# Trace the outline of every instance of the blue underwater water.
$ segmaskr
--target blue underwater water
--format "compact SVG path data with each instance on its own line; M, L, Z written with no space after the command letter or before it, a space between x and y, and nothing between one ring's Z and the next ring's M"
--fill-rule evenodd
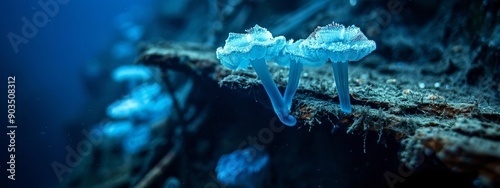
M109 2L92 2L70 1L66 4L59 4L57 13L44 26L40 27L34 36L25 44L19 44L17 54L6 36L11 32L22 36L23 18L32 19L34 15L41 11L45 12L37 2L52 2L50 1L9 1L3 3L1 10L1 31L2 35L0 72L3 79L9 76L16 76L16 99L16 113L19 126L17 140L17 173L19 178L14 185L21 187L54 187L58 182L50 165L53 161L64 160L66 152L64 148L70 143L81 138L78 134L68 132L68 121L78 116L84 105L89 100L88 96L93 93L92 88L85 88L83 74L94 74L87 64L116 37L120 29L115 26L117 18L120 14L134 14L142 20L140 13L131 11L131 6L138 7L147 7L147 0L140 3L131 1ZM2 148L2 161L7 161L6 152ZM1 177L2 184L9 182L6 178ZM74 123L78 126L86 127L90 125ZM87 111L100 111L90 107ZM1 97L6 98L7 94L3 91ZM1 174L6 176L4 168ZM5 100L3 106L7 105ZM3 162L2 167L6 166Z
M55 0L5 1L0 8L0 109L5 109L0 115L0 187L204 187L251 188L274 187L431 187L443 182L450 187L500 187L500 146L500 72L499 63L500 45L499 2L493 0L475 1L347 0L289 1L203 0L89 1Z

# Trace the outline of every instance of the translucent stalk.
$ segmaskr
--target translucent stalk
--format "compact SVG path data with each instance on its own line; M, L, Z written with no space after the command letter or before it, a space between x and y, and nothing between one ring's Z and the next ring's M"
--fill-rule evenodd
M282 96L272 78L264 59L259 59L251 61L252 66L256 72L260 79L270 99L275 112L282 123L288 126L292 126L296 124L296 120L290 113L289 109L285 103Z
M348 67L347 62L332 62L332 64L334 75L337 90L340 103L340 107L342 112L347 113L351 113L351 108L349 92L348 77Z
M292 104L292 99L297 91L303 66L302 63L296 62L295 60L291 60L290 64L289 77L287 86L284 95L284 101L288 108L289 109L291 108Z

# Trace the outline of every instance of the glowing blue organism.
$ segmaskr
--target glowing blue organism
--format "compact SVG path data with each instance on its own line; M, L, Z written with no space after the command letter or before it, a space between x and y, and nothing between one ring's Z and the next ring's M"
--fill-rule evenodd
M273 38L272 34L266 29L257 25L247 30L245 34L237 33L229 33L225 46L217 48L216 55L223 65L231 69L247 69L251 62L253 67L253 62L257 60L269 60L274 58L284 47L286 40L283 36L280 36Z
M296 120L290 113L293 97L298 88L301 72L303 66L318 67L331 60L337 90L339 98L341 111L345 113L351 113L351 108L349 95L348 74L347 61L357 61L373 51L376 47L375 42L366 38L359 28L352 26L346 28L342 25L333 23L326 26L317 28L308 38L294 42L293 40L286 42L284 36L273 37L268 30L257 25L250 29L244 34L234 33L230 33L226 41L225 46L217 48L216 54L221 63L225 66L231 69L245 69L251 65L258 75L271 101L275 112L284 125L292 126L296 124ZM289 78L286 90L283 96L282 96L272 78L266 64L270 60L274 61L280 65L290 67Z
M292 99L296 92L297 91L303 66L305 65L309 66L310 63L304 60L302 52L299 47L303 40L302 39L295 42L293 40L289 40L284 48L278 56L274 59L276 63L282 66L286 66L290 67L288 83L284 95L284 102L286 106L290 109L292 104Z
M134 126L132 122L130 121L116 121L114 122L106 123L102 129L103 134L106 136L113 138L118 138L123 136L127 134L132 131Z
M119 119L124 119L129 118L129 119L145 121L146 120L151 120L152 118L160 116L165 117L169 114L173 101L170 95L162 92L161 85L157 83L153 83L149 84L145 84L138 86L132 90L130 94L126 96L121 100L115 102L108 106L107 111L107 115L112 118Z
M140 100L144 103L147 103L157 96L162 92L162 88L160 84L158 83L148 83L146 84L145 84L138 86L131 91L130 96L130 97L135 99Z
M173 104L173 100L171 96L165 93L161 93L163 94L158 95L154 100L147 104L146 110L145 112L146 114L147 112L149 121L152 121L164 119L169 116L172 110Z
M118 119L122 119L126 118L131 117L136 114L143 110L144 106L141 101L137 99L126 97L125 98L119 101L117 101L108 106L107 111L106 111L108 116L112 118Z
M248 32L244 34L236 33L229 33L225 46L217 48L216 54L221 63L225 66L231 69L246 69L251 64L258 75L270 99L275 112L283 123L289 126L292 126L296 124L296 120L290 113L290 108L285 103L283 97L275 84L267 67L266 61L275 58L285 46L286 40L283 36L273 37L271 33L266 29L256 25L253 28L246 30Z
M217 174L217 179L222 183L226 185L237 186L244 186L248 188L259 187L263 180L266 174L270 159L268 154L264 152L259 152L256 148L253 147L249 148L235 151L232 153L221 156L218 162L215 170Z
M123 65L113 70L112 74L112 78L113 80L118 82L129 81L144 81L150 79L152 76L152 72L148 67L141 65Z
M347 61L357 61L364 57L376 49L376 45L374 41L370 40L355 26L350 26L346 28L342 25L336 23L332 23L323 27L317 27L313 33L299 45L299 48L302 52L305 59L310 62L315 62L319 65L331 60L333 69L336 86L340 102L341 111L345 113L351 113L351 108L349 95L348 74L348 70Z

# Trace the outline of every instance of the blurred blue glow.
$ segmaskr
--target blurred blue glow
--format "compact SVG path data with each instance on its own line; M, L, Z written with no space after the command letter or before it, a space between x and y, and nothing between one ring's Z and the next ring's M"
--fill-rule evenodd
M260 184L262 180L265 175L265 169L268 165L270 160L269 155L263 151L259 151L256 147L251 147L241 150L237 150L232 153L221 156L218 162L216 167L217 179L226 185L240 186L253 187Z
M149 142L151 129L148 125L142 125L137 127L125 137L125 138L122 145L125 152L129 154L135 154L144 149L148 142Z
M142 20L141 15L152 11L146 7L153 2L148 0L142 1L123 0L119 2L113 1L70 1L66 4L60 5L57 13L42 27L38 28L37 34L29 39L28 43L20 45L17 55L5 35L10 32L20 34L23 26L22 17L30 18L37 12L42 10L36 1L4 1L0 7L1 14L0 19L0 33L3 33L4 39L0 44L0 56L3 60L0 64L0 76L5 79L7 75L15 75L17 79L16 85L18 89L16 115L22 122L24 126L19 126L19 130L27 140L36 141L30 144L30 150L20 150L17 156L20 161L37 161L15 164L20 169L40 169L35 171L18 171L18 177L37 177L26 181L17 181L19 187L60 187L59 183L52 169L47 166L54 161L63 161L66 154L64 147L68 145L68 141L77 142L84 139L82 134L67 134L68 130L82 131L90 125L82 122L69 122L82 113L82 108L86 112L99 111L103 107L92 106L82 107L88 103L87 94L95 92L84 88L83 68L87 62L103 51L116 38L116 29L112 23L115 16L124 12L130 12L130 7L139 7L143 14L131 13L136 18L137 22ZM90 75L99 80L99 74L103 72L100 64L109 62L98 62L90 66ZM62 127L66 125L76 126L72 128ZM32 154L37 154L34 159Z
M130 94L124 97L124 98L109 105L107 109L107 115L112 118L119 119L125 119L127 118L137 120L149 120L154 119L160 116L163 118L168 116L171 108L173 104L173 100L171 96L167 94L161 92L161 88L160 84L156 83L152 83L150 84L146 84L140 85L133 89Z
M113 45L112 50L111 52L114 59L119 59L129 57L135 54L136 50L135 46L132 42L126 41L121 41L123 42L118 42Z
M142 65L124 65L115 69L112 73L112 79L118 82L121 82L127 80L131 81L132 80L144 81L151 78L152 74L151 70L147 67Z
M103 128L102 130L103 134L110 137L117 138L123 136L132 131L133 127L133 125L131 121L114 121L116 122L111 122L106 124Z

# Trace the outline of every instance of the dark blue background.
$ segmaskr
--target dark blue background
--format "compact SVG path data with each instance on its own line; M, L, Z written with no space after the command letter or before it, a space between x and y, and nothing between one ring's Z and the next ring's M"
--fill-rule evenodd
M59 183L54 172L50 166L53 161L59 161L63 163L66 153L64 149L74 135L69 135L64 132L67 121L75 117L86 101L86 96L82 82L82 68L87 61L110 43L116 28L113 24L116 15L127 11L137 3L130 0L114 1L72 1L59 7L59 12L43 27L39 28L38 33L25 44L19 45L19 53L15 53L6 35L11 32L21 35L22 22L21 18L25 16L30 20L35 12L42 11L36 1L17 1L9 0L3 2L0 8L0 104L1 127L0 162L0 180L2 187L8 182L7 187L57 187ZM7 179L7 145L8 139L6 125L7 127L7 79L9 75L16 76L16 120L18 127L16 131L16 180L13 185L11 180Z

